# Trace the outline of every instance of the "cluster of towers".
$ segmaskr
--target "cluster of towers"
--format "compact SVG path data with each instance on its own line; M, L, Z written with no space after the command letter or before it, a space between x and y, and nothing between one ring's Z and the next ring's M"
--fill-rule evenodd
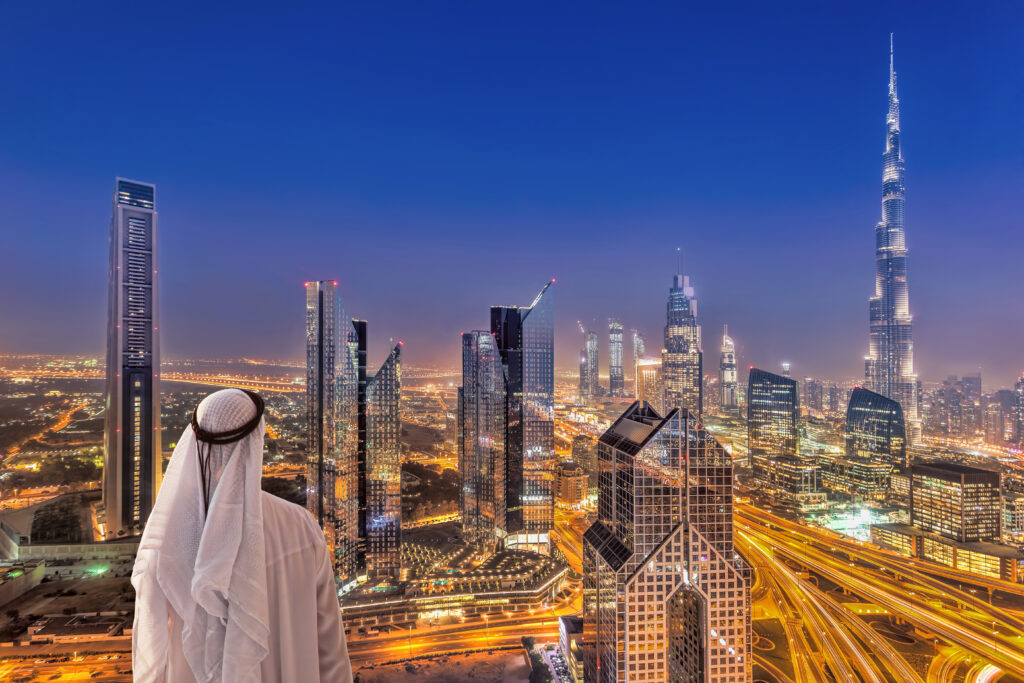
M552 282L547 283L529 306L493 306L490 311L490 328L462 334L462 383L458 392L458 436L459 470L462 480L460 499L464 538L487 548L518 548L546 553L550 551L550 533L554 526L554 308Z
M393 345L384 363L372 377L367 374L367 322L351 318L337 292L337 281L306 282L306 404L307 426L307 506L321 526L334 557L337 576L344 585L362 577L396 580L401 579L401 464L400 447L401 341Z

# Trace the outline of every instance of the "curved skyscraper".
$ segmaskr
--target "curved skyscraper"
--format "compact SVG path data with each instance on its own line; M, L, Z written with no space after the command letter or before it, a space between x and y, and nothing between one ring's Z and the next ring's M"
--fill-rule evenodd
M905 170L900 144L899 104L891 43L890 50L890 72L886 143L883 158L882 197L882 219L876 226L876 259L875 292L870 299L870 325L869 352L865 365L866 382L871 390L900 402L914 440L919 432L916 385L913 362L912 318L909 311L907 261L904 224Z

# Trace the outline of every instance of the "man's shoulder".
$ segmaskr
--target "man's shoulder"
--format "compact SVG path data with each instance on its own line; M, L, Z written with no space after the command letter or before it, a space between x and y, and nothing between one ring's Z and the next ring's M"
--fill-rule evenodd
M281 532L292 541L310 543L319 545L324 543L324 538L322 533L309 511L305 508L263 491L262 496L262 505L264 521L264 527L268 529L273 528Z

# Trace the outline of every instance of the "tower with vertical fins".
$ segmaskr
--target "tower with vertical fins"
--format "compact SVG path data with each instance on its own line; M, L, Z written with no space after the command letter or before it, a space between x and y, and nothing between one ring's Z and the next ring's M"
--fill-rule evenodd
M890 71L885 150L883 154L882 187L882 216L875 229L876 263L874 295L869 300L869 353L865 360L865 380L868 387L875 392L899 402L907 419L911 440L915 440L920 432L917 401L917 382L913 361L912 317L909 310L907 257L904 222L905 184L905 167L901 149L900 109L897 93L897 78L894 66L892 39L890 34Z

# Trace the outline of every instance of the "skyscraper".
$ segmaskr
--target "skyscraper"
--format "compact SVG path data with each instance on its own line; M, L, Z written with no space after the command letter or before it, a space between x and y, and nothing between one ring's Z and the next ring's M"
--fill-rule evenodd
M151 511L162 477L157 284L157 220L154 185L116 178L109 240L108 303L103 494L108 537L140 534Z
M755 478L761 481L767 481L772 478L776 462L782 457L795 457L798 453L798 421L799 411L796 382L791 379L752 367L749 374L747 398L748 451L752 470Z
M664 334L664 347L662 355L662 368L666 410L676 407L700 415L703 409L703 385L701 331L697 319L697 301L688 277L682 274L682 259L680 255L679 272L674 277L667 304L667 322Z
M618 321L609 319L609 396L620 397L625 395L624 386L623 361L623 327Z
M640 358L637 363L636 370L636 400L648 402L655 410L661 412L663 400L662 363L661 359L645 358Z
M845 425L846 439L846 456L857 457L903 471L907 467L906 432L902 409L899 403L867 389L858 387L853 390L848 406Z
M890 49L890 70L886 143L883 158L882 191L882 218L875 228L876 252L875 292L869 301L869 352L865 364L865 377L868 388L882 395L900 402L909 427L911 444L919 438L920 432L913 358L912 317L909 311L907 253L904 225L905 168L900 145L900 113L891 42Z
M643 334L635 329L632 331L633 347L633 366L635 370L638 365L639 361L645 354L645 340ZM637 390L636 383L634 385L634 397ZM634 374L634 381L636 380L636 376Z
M469 542L493 548L502 543L506 534L505 501L505 382L501 359L494 336L489 331L475 331L462 334L462 385L458 391L459 436L458 441L459 469L462 479L460 491L463 537Z
M599 372L599 346L598 335L592 331L588 331L586 335L586 343L585 347L587 371L588 396L593 397L600 395Z
M373 378L366 384L366 572L369 577L384 577L396 580L400 578L401 566L400 546L401 542L401 455L400 440L401 426L400 405L401 383L401 340L392 349L387 358Z
M400 452L399 448L400 346L395 346L376 376L367 381L367 322L350 318L337 291L337 281L306 282L306 328L307 506L323 530L334 559L336 575L345 586L360 576L399 578L400 567Z
M553 487L554 453L554 333L552 281L545 285L529 307L495 306L491 308L491 331L498 345L506 386L505 464L507 545L548 552L550 548L550 532L554 524Z
M724 328L722 341L719 374L719 379L721 395L721 409L726 412L733 412L738 408L737 393L737 373L734 341L728 334L727 324Z
M750 624L749 567L733 547L733 482L731 458L692 414L685 415L673 407L664 418L644 402L635 402L601 437L598 444L599 493L597 518L584 535L583 558L584 680L589 683L686 681L745 682L750 678Z
M360 507L365 501L365 493L360 492L364 483L360 469L360 419L365 417L360 400L360 347L363 353L362 376L365 381L365 324L357 325L350 319L339 296L336 281L306 282L306 361L307 469L307 506L323 530L334 560L336 574L343 583L351 582L362 570L360 520Z

